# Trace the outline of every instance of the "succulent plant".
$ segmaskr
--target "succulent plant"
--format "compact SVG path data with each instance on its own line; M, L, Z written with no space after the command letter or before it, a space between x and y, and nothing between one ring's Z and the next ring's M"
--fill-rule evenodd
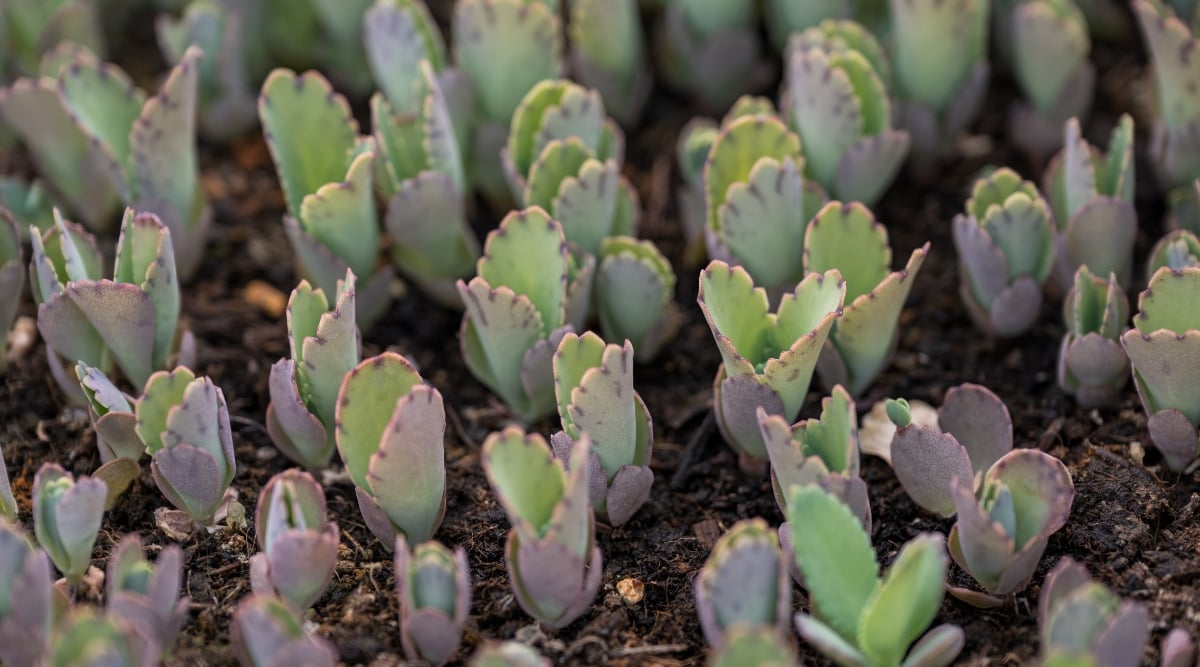
M945 2L941 0L889 0L891 24L892 62L895 66L899 124L909 131L912 142L912 153L918 165L926 164L944 150L978 115L986 95L990 68L987 58L989 0L966 0L959 2Z
M1102 153L1082 139L1079 122L1073 118L1067 121L1064 132L1063 149L1049 164L1043 178L1043 188L1050 202L1058 230L1058 257L1055 271L1057 283L1065 289L1072 283L1075 270L1083 264L1098 275L1116 274L1120 284L1129 285L1132 272L1134 244L1138 223L1134 202L1134 130L1132 118L1124 114L1112 133L1107 154Z
M695 580L696 609L706 641L718 653L727 647L730 632L735 628L748 629L774 629L779 637L788 637L792 586L784 556L775 533L763 519L740 520L717 541Z
M654 476L649 466L653 444L653 421L644 403L633 387L633 347L627 339L623 346L605 343L597 334L587 331L582 336L567 332L560 342L553 358L554 386L562 429L551 437L551 442L556 455L566 464L577 442L586 432L591 440L590 460L589 496L597 516L614 526L623 525L648 500Z
M1094 660L1096 665L1112 667L1133 667L1141 663L1141 655L1149 635L1149 617L1141 604L1122 600L1105 586L1090 579L1085 568L1065 556L1046 577L1038 603L1038 622L1042 655L1047 658L1057 655Z
M892 129L891 106L886 83L890 73L883 50L873 36L860 25L851 21L824 20L818 25L793 36L788 46L786 82L786 118L803 142L806 166L813 179L839 199L873 205L887 190L908 155L910 140L908 131Z
M1181 269L1161 268L1151 278L1147 289L1139 297L1137 314L1133 319L1134 328L1124 333L1120 339L1133 368L1133 379L1148 419L1147 427L1152 441L1162 454L1168 467L1174 470L1185 470L1200 454L1197 432L1200 421L1200 396L1196 391L1200 367L1200 322L1194 300L1200 289L1200 267L1186 267Z
M805 236L803 258L804 270L809 273L839 269L846 284L845 304L831 331L818 363L818 371L826 386L843 385L854 395L861 394L887 365L895 348L898 335L898 320L909 292L930 248L929 242L914 250L903 269L895 272L890 271L892 251L888 243L887 229L875 219L867 207L859 203L846 204L834 201L828 204L809 222Z
M1058 384L1063 391L1074 396L1080 405L1088 408L1114 406L1120 401L1121 391L1129 377L1129 362L1119 342L1119 338L1129 319L1128 299L1111 272L1107 280L1091 273L1086 266L1081 266L1075 276L1075 284L1064 301L1063 315L1066 329L1059 352L1057 371Z
M71 584L78 583L91 565L92 550L102 522L107 486L97 479L82 477L78 480L56 463L45 463L39 470L35 477L32 493L35 532L38 542Z
M795 619L798 633L821 653L843 665L854 667L943 667L950 664L962 649L965 637L959 626L941 625L925 633L943 601L947 559L941 535L924 533L905 544L885 577L879 578L879 566L868 535L850 509L834 496L815 485L793 486L788 492L788 518L792 527L796 561L806 581L813 615L798 613Z
M11 484L4 459L2 450L0 452L0 520L4 520L15 521L18 516L18 506L12 491Z
M444 664L457 652L471 604L470 572L465 552L461 547L452 552L436 541L417 545L411 552L404 536L396 536L394 568L399 605L401 641L407 658L412 661L422 661L434 665Z
M410 362L398 353L386 352L363 361L346 375L338 395L335 419L337 448L355 487L359 508L367 527L390 550L398 533L415 542L427 541L441 524L446 504L444 437L446 419L442 396L435 388L426 384Z
M1194 667L1195 663L1196 647L1187 630L1181 627L1175 627L1163 638L1160 649L1161 661L1161 667Z
M543 438L511 426L489 436L483 444L481 462L490 484L512 525L505 548L510 584L521 608L542 623L554 629L565 627L587 610L596 594L602 578L602 555L595 543L593 509L588 499L591 461L591 442L586 432L576 441L566 464L556 458Z
M466 308L459 336L464 360L471 374L501 398L518 417L528 422L551 413L555 409L552 357L565 333L581 330L590 299L595 260L589 256L580 261L571 255L560 226L539 206L509 213L486 239L484 253L477 265L477 276L468 282L459 281L457 287Z
M652 361L666 344L674 337L683 318L674 300L676 277L670 263L653 242L619 236L604 239L599 256L594 287L595 304L602 334L606 340L631 340L635 351L635 361L645 363Z
M102 465L121 458L137 462L145 451L145 446L138 434L134 406L137 400L126 395L100 370L79 361L74 369L84 395L96 436L97 445Z
M42 175L56 191L94 230L105 231L118 202L158 216L171 231L177 249L175 256L180 276L188 277L199 267L212 214L201 191L194 126L200 49L191 48L166 78L158 94L149 98L116 66L101 62L86 49L57 55L63 66L38 78L20 80L0 94L0 112L27 144Z
M1013 337L1025 332L1033 325L1040 311L1043 285L1050 275L1055 263L1055 241L1054 222L1049 206L1032 182L1022 181L1019 175L1007 168L1002 168L975 182L971 196L966 203L966 212L955 217L953 223L954 242L959 255L960 277L960 295L975 325L990 336Z
M9 331L16 316L24 286L25 274L24 252L19 229L13 217L0 204L0 296L0 351L6 348ZM0 366L1 374L4 366Z
M307 634L301 622L284 602L275 597L255 594L243 599L235 610L231 624L231 641L236 658L243 667L284 667L288 665L304 665L308 667L332 667L337 664L337 654L332 644L326 640L314 635Z
M743 468L760 468L768 453L754 412L761 407L768 414L780 415L788 422L794 420L803 404L819 354L840 311L847 286L836 268L821 274L810 274L789 293L784 295L776 312L770 313L766 291L754 285L754 280L745 269L714 260L701 274L698 301L716 341L723 361L714 381L714 410L718 427L724 438L737 452Z
M338 557L339 531L335 523L327 522L325 496L322 486L307 473L293 469L274 475L259 493L255 516L255 526L260 552L250 558L250 583L254 592L263 595L276 594L301 616L324 592L331 580Z
M45 657L44 664L54 667L87 667L100 664L116 667L151 667L159 663L162 647L148 631L145 625L107 613L102 613L92 608L80 606L71 610L56 628L50 652Z
M726 640L723 648L712 653L707 662L708 667L739 667L743 665L757 665L761 667L798 667L799 663L794 649L788 640L784 639L774 628L767 628L750 625L735 625L728 629Z
M1096 76L1095 68L1088 58L1091 48L1091 42L1085 15L1073 0L1027 0L1015 4L1009 11L1012 68L1016 81L1026 100L1013 106L1009 114L1009 134L1017 145L1041 159L1055 151L1064 139L1060 129L1069 118L1086 118L1090 112Z
M180 599L182 579L182 552L178 546L170 545L161 550L154 565L147 560L139 537L134 533L123 538L109 555L106 578L106 610L116 618L141 624L142 630L164 654L169 653L187 617L190 601L186 596Z
M1200 266L1200 239L1193 233L1185 229L1176 229L1167 234L1157 242L1150 252L1146 269L1146 280L1149 281L1159 269L1166 267L1176 271L1187 267Z
M726 109L739 95L765 87L773 74L773 69L764 58L757 25L757 3L722 0L676 0L666 4L661 29L657 37L657 62L664 81L670 86L691 96L702 110L712 113Z
M598 90L605 102L605 106L617 121L626 126L634 125L648 99L652 88L652 76L644 47L644 38L637 0L568 0L569 21L567 28L570 45L568 56L572 75L585 86Z
M69 604L53 584L51 564L45 552L34 547L17 525L0 518L0 660L9 665L36 665L49 647L48 643L58 612Z
M344 376L360 362L360 336L356 324L355 275L348 268L344 280L340 280L332 310L324 292L303 281L292 291L286 311L291 358L282 358L272 366L268 383L271 400L266 417L267 428L273 442L290 459L313 471L327 467L335 449L335 414L337 397Z
M395 112L402 115L418 115L425 103L426 95L423 91L425 73L420 70L419 63L426 60L434 73L440 73L447 65L446 48L440 32L423 0L376 0L364 14L363 39L369 66L379 88Z
M506 641L502 642L485 642L472 658L469 664L473 667L551 667L551 662L531 647L526 644L516 641Z
M327 294L337 294L337 282L344 277L348 268L366 281L357 294L357 321L365 328L378 319L390 301L391 267L378 266L381 233L374 195L375 145L370 137L360 137L346 98L335 92L324 76L312 70L300 75L285 69L274 69L264 82L258 105L259 115L287 204L284 227L296 258L297 272Z
M814 28L828 20L849 19L853 15L854 5L859 4L853 0L813 0L799 3L788 0L766 0L763 4L764 22L773 45L777 51L784 51L793 35Z
M40 181L36 180L28 183L21 179L13 177L0 177L0 209L4 209L15 223L21 238L24 238L24 233L32 226L43 232L54 226L53 211L54 204Z
M102 9L92 0L11 0L0 8L0 22L5 29L1 64L10 65L13 70L26 74L37 73L42 55L62 42L79 44L96 53L104 52L105 42L101 20Z
M705 233L707 226L706 196L704 171L709 151L719 132L718 124L707 117L696 117L687 122L680 131L676 147L676 160L682 183L675 193L683 235L687 245L684 254L685 263L689 266L701 264L706 254Z

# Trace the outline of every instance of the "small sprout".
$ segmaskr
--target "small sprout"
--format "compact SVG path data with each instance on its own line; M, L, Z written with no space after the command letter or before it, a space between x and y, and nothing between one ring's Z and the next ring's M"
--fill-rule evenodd
M451 659L458 650L471 604L470 574L465 551L460 547L452 553L438 542L419 543L411 552L404 536L397 536L395 547L395 569L396 591L399 603L401 641L407 658L413 662L422 661L434 665L442 665Z
M484 643L474 655L469 663L471 667L551 667L551 662L527 644L515 641L493 642L489 641Z
M912 415L912 411L909 403L905 398L893 399L888 398L884 404L887 417L892 421L896 428L905 428L911 425L913 420Z
M320 485L307 473L292 469L273 476L259 493L255 516L255 526L260 552L250 559L250 583L254 592L261 595L277 595L301 616L324 592L332 578L338 555L339 531L336 524L327 521L325 495Z
M770 313L766 290L754 285L754 280L745 269L714 260L701 274L698 301L724 360L714 382L714 409L717 424L724 438L738 453L743 467L758 468L768 454L755 413L760 406L768 414L779 415L789 422L796 418L804 401L818 357L841 309L847 285L837 270L810 274L783 297L776 313Z
M593 510L588 498L591 473L591 441L585 432L574 444L567 464L556 458L543 438L512 426L489 436L483 444L481 460L490 485L513 526L508 536L505 551L510 583L520 607L537 620L554 629L563 628L587 611L598 590L602 577L601 552L595 543Z
M633 387L633 348L627 339L623 346L606 343L590 330L581 336L571 333L565 334L553 358L555 394L563 430L553 435L551 441L556 455L566 464L577 442L586 433L591 440L590 469L599 473L589 480L589 497L598 517L616 527L624 524L649 498L654 476L649 466L653 443L653 423L645 404Z
M1066 329L1058 356L1057 375L1059 387L1065 392L1074 396L1080 405L1088 408L1114 406L1121 400L1121 390L1129 379L1129 362L1119 342L1120 335L1129 319L1129 305L1124 291L1120 288L1115 274L1110 273L1108 280L1091 273L1086 266L1081 266L1075 274L1075 284L1064 300L1063 315Z
M89 667L101 664L113 667L142 667L159 663L163 647L143 623L111 613L101 613L93 608L81 606L71 610L69 614L56 628L52 647L44 664L54 667Z
M608 340L630 339L636 352L635 362L649 363L675 335L683 318L674 300L676 277L671 264L652 241L620 236L603 239L594 286L597 313L604 338Z
M67 601L53 584L51 565L46 553L34 547L16 524L0 518L0 662L11 665L35 665L49 648L48 643L54 625L57 609L67 606Z
M779 638L788 637L792 587L784 555L774 531L761 519L741 520L719 539L695 580L696 609L706 641L717 653L727 649L731 632L736 629L743 630L772 629Z
M1200 63L1188 56L1197 48L1197 40L1187 22L1178 18L1169 3L1152 0L1132 0L1131 5L1139 24L1155 73L1156 115L1149 152L1159 181L1167 189L1190 189L1194 180L1200 176L1200 153L1197 149L1196 137L1200 122L1200 103L1194 93L1200 83Z
M0 201L0 350L4 350L7 344L8 334L17 313L23 291L26 272L22 242L18 227L14 219ZM4 367L0 364L0 375Z
M361 363L346 375L337 398L336 423L337 448L355 487L360 511L368 528L390 550L398 533L415 542L428 541L441 523L446 505L446 479L444 445L446 418L442 395L434 388L426 384L410 362L398 353L385 352Z
M652 76L643 45L644 38L637 0L567 0L570 18L567 28L570 43L569 62L573 76L584 85L599 91L612 115L623 125L630 126L636 122L649 98L652 88Z
M1092 660L1092 664L1116 667L1134 667L1142 663L1142 651L1150 635L1149 618L1142 604L1123 600L1102 584L1090 580L1087 569L1065 556L1046 577L1038 603L1038 621L1042 656L1048 661L1060 656L1081 660Z
M335 412L338 393L344 377L360 360L360 336L356 321L356 279L348 268L344 279L337 282L336 301L331 309L324 292L303 281L292 292L286 310L290 358L281 359L272 366L268 382L271 401L267 411L266 424L272 441L288 458L312 471L317 471L327 466L335 449Z
M740 624L735 624L729 628L723 648L714 650L707 663L708 667L740 667L751 665L762 667L798 667L800 664L790 641L774 628Z
M880 567L867 534L849 507L816 485L792 487L788 492L788 518L792 527L796 561L808 588L813 615L798 613L795 620L799 634L819 651L839 663L859 667L944 667L952 662L964 646L964 634L959 626L941 625L926 633L942 602L948 561L940 534L922 534L905 544L884 578L879 578Z
M147 560L139 536L131 533L121 540L109 556L106 577L106 609L113 617L141 624L141 629L165 655L169 654L187 617L190 601L186 596L180 600L182 577L182 553L178 546L172 545L161 549L154 565Z
M39 470L35 477L32 493L35 532L38 542L71 584L79 583L90 566L92 550L101 525L107 491L106 485L97 479L82 477L77 481L59 465L47 462Z
M971 196L966 203L966 212L956 216L953 222L953 233L960 264L960 295L975 325L990 336L1011 337L1022 334L1032 326L1039 314L1042 301L1041 287L1051 274L1055 260L1055 238L1054 223L1049 206L1032 182L1024 181L1012 169L1002 168L975 182Z
M765 60L759 35L757 3L734 0L679 0L666 3L662 26L657 38L657 63L664 81L673 88L691 96L702 109L710 113L725 109L741 94L764 88L774 74L773 67Z
M236 658L243 667L272 667L286 665L303 665L307 667L334 667L337 663L337 653L332 644L323 638L306 633L300 621L283 601L271 596L255 594L243 599L235 610L231 624L231 641Z

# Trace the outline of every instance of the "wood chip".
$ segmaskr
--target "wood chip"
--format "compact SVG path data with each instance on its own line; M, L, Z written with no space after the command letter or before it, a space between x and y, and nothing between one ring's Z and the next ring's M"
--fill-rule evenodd
M722 531L717 521L713 519L707 519L692 525L692 529L699 542L711 550L721 535Z
M618 582L616 587L623 600L626 604L633 605L640 603L644 596L644 584L638 578L627 577L622 579Z
M251 280L243 290L243 298L245 302L274 318L281 317L285 312L288 300L287 296L273 286L261 280Z

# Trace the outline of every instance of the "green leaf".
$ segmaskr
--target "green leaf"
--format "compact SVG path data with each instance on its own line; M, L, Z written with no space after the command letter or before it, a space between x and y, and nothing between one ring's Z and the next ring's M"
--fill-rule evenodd
M939 113L947 108L971 71L982 59L986 45L988 2L981 0L967 0L949 3L938 0L914 0L893 6L892 21L893 54L900 96L905 100L917 102Z
M1159 115L1168 131L1178 130L1200 119L1200 71L1191 60L1190 56L1197 48L1196 40L1188 26L1169 10L1162 16L1149 1L1132 2L1133 10L1137 18L1154 66Z
M113 163L113 172L124 184L122 191L127 200L132 200L138 193L132 191L129 181L133 166L132 162L131 129L142 111L146 100L144 93L134 85L126 73L114 65L82 59L77 59L60 71L59 95L63 105L86 135L98 141L101 148Z
M1200 328L1200 268L1190 267L1176 272L1169 269L1160 269L1150 280L1148 289L1139 296L1139 312L1133 319L1134 326L1142 333L1149 333L1163 329L1179 334Z
M567 250L561 227L541 208L533 207L509 213L497 229L489 234L485 243L484 254L478 263L477 272L492 287L506 286L517 294L527 297L540 316L540 331L543 338L562 325L565 315L565 292L567 276Z
M1044 0L1039 2L1023 3L1011 11L1012 39L1011 52L1017 81L1034 106L1043 114L1052 114L1071 78L1086 64L1091 45L1084 15L1074 2L1059 0Z
M368 473L372 458L380 449L383 436L397 406L397 402L423 381L411 363L399 354L385 353L363 361L345 376L338 396L335 421L337 449L354 484L364 490L371 490Z
M726 199L720 206L716 215L718 237L737 261L745 266L758 283L771 288L789 287L801 278L805 218L804 214L805 194L800 164L790 157L778 161L765 157L758 160L743 181L732 183L726 193Z
M725 201L731 185L748 180L752 169L764 157L779 161L786 157L796 160L798 168L803 166L800 141L797 135L789 131L782 121L773 116L756 115L738 118L721 130L710 149L705 168L705 186L709 225L715 229L719 229L718 210Z
M167 429L168 411L183 400L185 390L196 377L192 371L185 367L178 367L170 372L160 371L153 374L147 382L142 395L135 407L135 413L137 420L136 432L146 446L147 452L152 456L164 447L163 436Z
M709 663L710 667L743 667L751 665L758 667L790 667L798 664L794 651L774 628L765 628L752 625L737 626L728 634L724 647L712 656Z
M168 448L181 444L195 447L209 454L220 469L225 472L223 487L228 486L232 476L232 470L226 463L226 455L223 448L222 436L220 422L220 414L224 406L218 390L210 378L205 377L189 382L185 387L179 402L168 409L165 422L166 429L161 443Z
M620 167L615 160L610 159L603 162L588 159L575 174L566 176L559 185L558 192L552 202L553 216L562 224L564 235L568 241L578 244L585 252L594 255L600 254L604 239L617 233L614 228L619 200L623 192L620 179Z
M540 341L544 340L542 318L527 296L517 294L506 286L492 287L483 279L475 278L468 285L459 280L458 289L465 308L462 341L464 360L474 376L495 392L509 405L523 412L528 411L531 407L522 376L527 353Z
M855 405L848 392L839 385L833 388L829 397L823 400L819 419L810 419L802 422L796 430L794 437L801 442L805 456L818 456L830 471L856 476L858 467L857 432L857 423Z
M623 346L612 344L601 347L601 357L578 358L570 359L567 379L579 378L572 384L562 385L556 380L556 391L569 392L569 401L563 413L564 428L569 422L573 427L571 436L577 439L584 431L592 438L592 450L599 460L608 481L611 482L622 466L636 464L635 456L638 448L637 425L637 405L634 392L632 363L634 354L632 346L627 340ZM599 337L588 332L583 336L589 339L586 345L594 348L597 342L603 344ZM559 353L578 346L567 343L570 333L559 345ZM575 375L582 367L582 373Z
M791 348L801 338L831 324L832 320L827 321L831 314L836 314L842 306L845 292L845 282L837 269L829 269L822 273L810 273L789 293L783 295L777 313L773 319L774 326L769 329L770 350L776 355Z
M419 385L398 401L383 433L378 452L371 456L367 477L372 495L393 523L412 541L421 542L429 540L440 523L444 509L446 473L445 469L444 436L446 421L443 401L439 392L431 387Z
M154 336L151 363L156 368L166 367L176 339L180 307L180 294L171 234L154 214L133 215L133 209L127 209L118 244L114 280L135 284L150 298L154 311Z
M303 378L302 390L309 401L313 412L327 427L334 425L335 407L345 374L353 369L359 362L359 332L356 323L356 307L355 298L356 280L353 272L347 271L346 279L339 282L341 287L334 308L328 312L321 311L314 333L292 343L301 347L300 354L297 358L297 378ZM317 292L321 302L325 302L322 292Z
M822 272L835 268L840 271L846 283L846 301L851 301L874 290L888 274L892 255L886 228L876 221L868 208L858 203L830 202L808 224L804 240L805 252L804 268L808 272Z
M368 276L372 274L378 257L379 247L378 217L372 185L374 153L366 151L354 159L343 181L324 184L313 193L304 197L300 210L300 221L305 231L346 263L357 275Z
M571 404L573 391L579 386L586 371L601 364L605 353L605 341L593 332L587 331L582 335L567 333L560 342L553 358L554 382L559 415L567 434L577 439L579 431L571 420L569 410Z
M481 462L489 482L513 525L525 539L537 539L547 527L556 507L565 493L566 477L561 463L556 459L543 438L536 433L528 434L516 427L511 426L488 436L482 447Z
M913 641L922 634L935 617L942 601L948 560L941 535L926 534L917 537L905 545L878 589L866 605L858 627L858 645L875 665L895 665L900 663Z
M509 132L506 144L509 155L520 175L528 175L530 168L539 155L546 142L536 143L543 116L549 108L559 104L568 89L576 85L567 80L549 79L536 83L524 96L512 115ZM557 137L564 140L568 137Z
M769 320L768 300L764 290L755 286L752 278L746 270L740 267L731 267L726 263L714 260L700 275L699 301L714 335L727 337L738 354L747 359L752 364L762 363L767 357L767 340ZM731 371L735 361L722 349L727 371Z
M364 16L363 39L368 61L375 79L390 102L401 114L416 115L419 111L423 98L415 92L422 74L417 65L423 60L430 62L436 72L444 67L446 57L445 48L440 32L422 1L418 0L377 0Z
M573 137L568 139L551 141L540 154L529 170L526 187L523 198L526 206L538 206L549 212L554 212L554 201L559 195L561 185L565 178L578 175L584 164L592 159L590 153L579 139Z
M636 240L626 236L605 238L602 247L600 264L597 272L595 288L598 315L604 337L610 340L630 339L636 351L642 351L643 342L663 316L674 294L675 275L669 263L652 242Z
M789 119L803 141L805 158L813 178L829 189L833 186L843 155L866 134L863 101L858 96L847 64L856 56L860 65L866 68L866 76L875 76L862 56L852 53L850 57L828 54L816 48L795 53L789 63L787 82L790 102Z

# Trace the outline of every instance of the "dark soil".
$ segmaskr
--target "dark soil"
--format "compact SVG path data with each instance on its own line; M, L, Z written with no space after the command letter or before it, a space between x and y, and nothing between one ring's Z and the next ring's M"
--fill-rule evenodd
M652 500L625 527L597 529L604 560L604 583L591 611L563 631L544 634L521 610L510 593L502 556L508 523L478 465L480 442L511 419L502 405L469 375L460 357L457 334L460 317L408 290L364 340L364 357L390 348L410 357L447 400L449 501L439 540L466 548L472 569L474 602L458 663L486 638L520 638L536 646L560 665L701 665L706 648L694 612L692 581L719 533L740 519L760 516L777 525L782 519L766 480L744 476L711 421L711 383L720 359L696 303L696 269L680 266L682 244L674 200L674 137L690 113L679 100L659 95L642 130L629 134L627 168L646 209L641 234L658 242L680 272L677 299L687 317L678 339L651 365L637 369L636 383L656 422ZM984 166L1007 164L1036 179L1039 169L1005 146L1004 113L1014 91L999 78L977 132L928 184L901 178L875 212L889 229L897 259L929 239L934 253L917 279L903 317L896 359L858 404L861 415L883 397L902 396L938 403L947 388L966 381L986 384L1007 402L1020 446L1038 447L1066 460L1078 490L1070 523L1052 538L1033 585L999 609L983 612L947 598L938 621L962 624L968 637L959 665L1026 664L1037 654L1036 602L1042 578L1061 556L1072 556L1118 593L1148 605L1155 637L1144 663L1155 664L1158 640L1176 624L1200 633L1200 528L1196 521L1200 480L1163 471L1156 451L1146 449L1145 419L1132 387L1117 410L1085 411L1054 384L1055 356L1063 330L1058 303L1048 300L1038 326L1017 341L991 341L973 329L957 295L957 268L948 223L962 207L974 174ZM203 172L217 215L206 266L184 293L183 309L201 346L198 373L210 375L224 390L232 417L239 468L234 484L251 515L256 493L271 475L290 466L271 444L264 428L267 368L286 353L285 323L246 298L267 288L285 297L296 283L280 220L284 205L262 140L254 136L229 147L206 147ZM390 555L364 527L349 482L334 482L327 488L331 513L342 529L341 557L333 584L309 615L317 632L333 641L346 664L402 663ZM77 474L89 474L100 462L85 411L64 405L48 374L41 342L9 364L0 387L0 442L26 519L32 478L41 462L58 461ZM170 664L231 664L228 624L236 602L249 592L247 561L256 549L252 525L243 533L225 530L187 542L185 588L193 610ZM919 531L947 532L951 524L916 509L883 462L867 457L862 468L870 486L876 547L885 565ZM1088 136L1103 145L1118 113L1129 111L1147 128L1140 54L1134 44L1100 53L1104 74ZM164 502L146 471L108 515L94 554L99 567L122 535L138 531L151 546L165 543L151 516ZM1140 258L1161 232L1159 196L1139 149ZM644 582L644 600L627 606L615 588L627 576ZM824 389L814 386L802 416L813 416ZM803 644L800 653L809 664L828 664ZM555 427L546 419L531 427L548 437ZM952 584L970 585L969 578L952 566ZM796 609L808 603L796 589ZM484 214L482 228L500 216Z

